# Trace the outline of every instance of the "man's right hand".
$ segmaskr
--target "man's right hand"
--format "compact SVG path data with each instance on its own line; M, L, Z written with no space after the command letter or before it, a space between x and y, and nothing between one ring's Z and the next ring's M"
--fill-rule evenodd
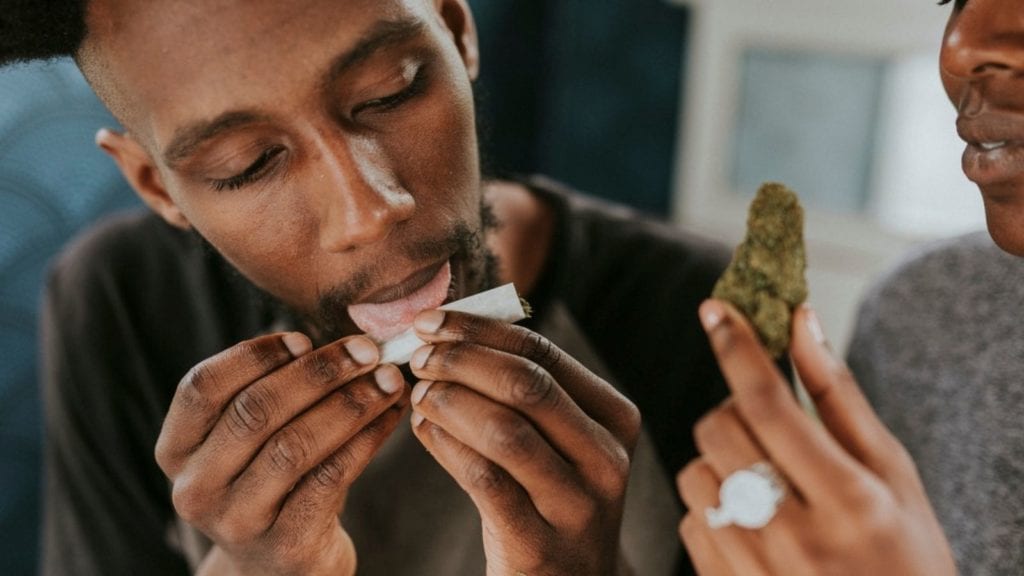
M156 460L173 484L173 502L179 516L211 538L217 546L210 558L221 568L228 564L238 574L354 574L355 550L338 519L349 487L393 430L408 403L408 389L398 368L388 365L378 367L379 352L372 342L361 336L348 337L311 352L310 340L299 333L271 335L243 342L195 366L178 386L156 446Z

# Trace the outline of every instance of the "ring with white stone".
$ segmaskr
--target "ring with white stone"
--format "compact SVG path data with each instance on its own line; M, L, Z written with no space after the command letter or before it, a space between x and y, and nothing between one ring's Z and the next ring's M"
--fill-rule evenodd
M710 528L720 528L731 524L748 529L761 529L770 522L786 495L786 484L774 467L768 462L759 462L747 468L735 472L728 476L721 485L719 494L720 504L718 508L709 507L704 511Z

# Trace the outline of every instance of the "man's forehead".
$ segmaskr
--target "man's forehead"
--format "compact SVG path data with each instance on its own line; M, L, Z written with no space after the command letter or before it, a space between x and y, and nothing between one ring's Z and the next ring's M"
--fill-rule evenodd
M162 38L209 37L202 31L212 29L228 35L235 30L252 30L256 28L271 28L308 16L343 16L350 21L365 21L423 10L432 0L289 0L285 2L278 0L180 0L173 2L153 2L149 0L89 0L87 16L90 34L119 35L132 32L156 39Z
M97 87L105 101L116 100L136 129L144 130L158 119L184 115L212 115L231 107L239 107L263 97L261 89L273 90L272 82L289 77L311 76L318 73L331 52L352 46L381 22L427 17L431 0L205 0L188 0L168 3L143 0L91 0L88 15L89 33L83 51L83 67L106 77Z

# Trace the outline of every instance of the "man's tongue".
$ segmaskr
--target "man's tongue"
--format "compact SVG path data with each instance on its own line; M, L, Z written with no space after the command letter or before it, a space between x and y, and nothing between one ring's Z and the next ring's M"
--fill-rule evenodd
M428 283L408 296L389 302L373 304L357 304L348 306L348 313L353 322L372 339L381 342L401 333L411 326L416 315L424 310L437 308L442 305L447 297L451 279L450 263L446 262Z

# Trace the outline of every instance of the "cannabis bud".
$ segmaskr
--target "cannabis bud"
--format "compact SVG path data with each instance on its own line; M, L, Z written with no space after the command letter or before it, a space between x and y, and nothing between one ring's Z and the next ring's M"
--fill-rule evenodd
M806 300L808 291L805 277L806 259L803 237L803 210L795 193L779 183L765 183L759 190L749 209L746 238L737 248L730 264L714 288L712 296L732 303L751 321L765 347L772 356L778 358L787 350L790 341L792 312L798 305Z

